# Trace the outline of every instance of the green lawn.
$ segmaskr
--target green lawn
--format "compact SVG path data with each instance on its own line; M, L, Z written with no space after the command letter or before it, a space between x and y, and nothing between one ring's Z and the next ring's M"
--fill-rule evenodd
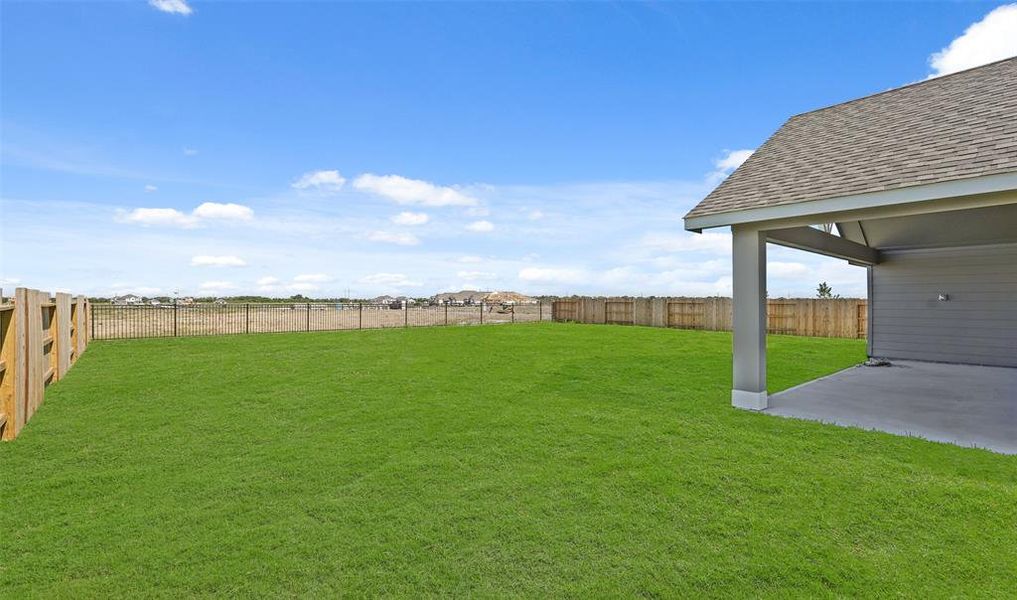
M729 407L729 334L625 327L543 324L514 326L283 334L94 343L66 379L49 389L45 403L17 441L0 445L0 597L296 595L645 596L1008 596L1017 588L1017 459L988 452L738 411ZM862 361L865 347L860 341L770 337L771 392Z

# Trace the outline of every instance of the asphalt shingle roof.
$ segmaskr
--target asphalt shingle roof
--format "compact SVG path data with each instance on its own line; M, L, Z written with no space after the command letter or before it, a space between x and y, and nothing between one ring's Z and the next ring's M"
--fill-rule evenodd
M914 186L1017 171L1017 57L888 91L792 117L745 162L686 216L694 217Z

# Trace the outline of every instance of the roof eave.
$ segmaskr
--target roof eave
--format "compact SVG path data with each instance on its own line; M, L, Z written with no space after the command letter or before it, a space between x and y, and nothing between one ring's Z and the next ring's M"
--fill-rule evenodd
M956 198L964 198L973 203L968 207L985 206L1014 202L1013 198L999 198L990 196L997 193L1017 191L1017 172L1011 172L907 187L884 191L866 193L719 213L699 215L687 215L684 219L686 230L696 232L711 228L769 222L800 222L804 224L850 220L852 214L919 203ZM914 205L916 212L934 212L951 208L928 207L928 211ZM968 197L987 195L980 202Z

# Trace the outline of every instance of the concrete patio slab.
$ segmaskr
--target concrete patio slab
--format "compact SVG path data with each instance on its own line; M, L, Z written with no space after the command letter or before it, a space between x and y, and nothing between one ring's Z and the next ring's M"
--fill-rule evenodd
M1006 454L1017 454L1017 369L910 361L894 361L891 367L856 367L771 395L766 414L812 420L844 426L852 426L984 449Z

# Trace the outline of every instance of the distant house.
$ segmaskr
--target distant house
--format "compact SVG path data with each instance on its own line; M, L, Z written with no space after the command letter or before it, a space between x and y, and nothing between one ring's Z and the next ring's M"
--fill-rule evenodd
M493 292L489 291L463 290L457 292L449 292L437 294L431 298L431 303L435 305L445 305L458 306L475 305L483 303L488 304L534 304L538 301L533 298L516 292L508 291Z
M416 300L405 296L400 296L392 299L389 303L390 308L395 309L402 309L416 304Z
M222 298L218 298L214 300L214 304L219 305L226 305L227 303L226 299Z
M144 304L144 300L142 297L132 294L128 294L120 296L116 296L112 298L111 303L115 305L139 305Z
M148 304L152 306L160 306L161 304L160 299L159 301L157 298L153 298L149 300Z
M519 293L507 291L501 292L494 292L487 295L484 299L485 303L493 304L512 305L535 304L538 302L536 299Z
M430 302L435 305L464 306L469 305L479 304L492 292L487 291L467 290L463 290L456 292L449 292L437 294L431 297Z
M370 299L368 302L371 304L385 304L385 305L389 304L395 300L395 298L391 296L387 295L383 295Z

